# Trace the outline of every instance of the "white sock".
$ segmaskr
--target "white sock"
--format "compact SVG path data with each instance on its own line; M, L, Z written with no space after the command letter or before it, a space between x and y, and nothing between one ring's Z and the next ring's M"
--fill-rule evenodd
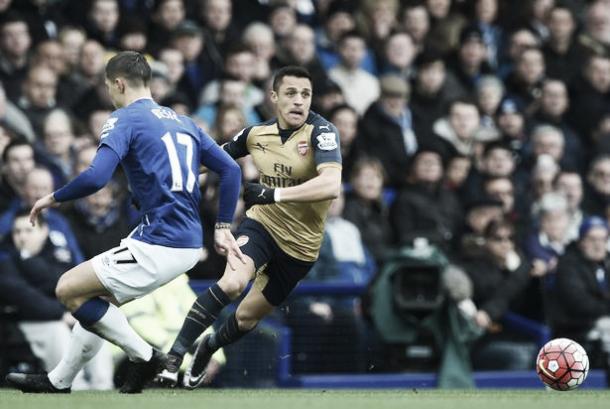
M69 344L57 366L47 375L52 385L60 389L69 388L77 375L87 362L95 356L103 344L103 339L97 335L86 330L77 322L73 328Z
M107 340L122 348L125 352L131 361L150 361L153 351L152 346L137 334L129 324L123 312L111 303L107 311L100 320L91 326L91 330Z

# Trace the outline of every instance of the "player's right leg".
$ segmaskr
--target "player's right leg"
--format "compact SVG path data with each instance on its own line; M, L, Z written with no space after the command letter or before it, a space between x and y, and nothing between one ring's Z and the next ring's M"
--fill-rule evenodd
M248 283L254 276L256 271L269 261L272 250L272 240L269 234L261 224L251 219L245 219L240 225L236 234L238 243L246 261L245 265L237 260L232 263L237 267L233 270L227 266L221 279L197 298L190 310L176 339L168 354L169 362L165 369L158 377L161 382L173 387L177 383L178 372L185 354L190 350L197 339L208 327L214 323L224 307L240 296Z
M224 307L240 296L255 273L255 263L249 256L244 253L246 264L241 263L236 259L234 263L236 267L233 271L228 264L221 279L198 297L187 314L180 331L168 354L168 362L165 369L157 376L160 382L168 386L175 386L178 378L178 373L185 354L190 350L197 339L206 329L214 323Z

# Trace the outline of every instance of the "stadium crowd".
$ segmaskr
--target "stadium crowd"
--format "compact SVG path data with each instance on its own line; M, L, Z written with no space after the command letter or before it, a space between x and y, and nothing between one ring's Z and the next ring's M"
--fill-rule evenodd
M608 263L610 207L610 1L501 0L0 0L0 238L3 244L0 260L1 355L5 366L11 340L26 339L47 368L54 367L58 355L42 332L64 337L73 321L53 295L58 276L74 265L116 245L140 219L122 175L96 194L67 206L47 211L42 226L31 227L26 212L36 200L60 187L90 165L112 107L106 92L103 75L106 60L120 49L145 53L153 69L151 88L156 101L192 118L221 144L248 126L274 117L269 95L273 70L286 65L305 66L313 76L314 110L329 119L339 129L343 164L344 195L332 206L321 257L308 280L366 284L373 281L394 249L433 245L463 273L460 280L472 289L458 303L460 311L483 333L474 344L472 360L476 368L523 368L531 364L531 350L521 336L501 324L508 310L552 328L554 334L589 342L598 338L602 357L610 351L610 272ZM294 367L304 372L366 371L378 350L366 301L311 297L292 301L283 318L296 330ZM189 274L191 279L216 278L224 269L224 258L214 252L212 236L207 235L201 261ZM213 231L218 180L211 173L205 182L201 213L204 232ZM108 355L90 369L90 387L108 388ZM239 160L246 181L258 180L258 171L248 158ZM391 364L373 359L378 369Z

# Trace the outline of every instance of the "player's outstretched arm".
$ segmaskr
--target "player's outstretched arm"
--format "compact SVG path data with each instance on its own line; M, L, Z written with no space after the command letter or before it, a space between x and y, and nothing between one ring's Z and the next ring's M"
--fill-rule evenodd
M84 197L96 192L106 185L111 178L120 161L118 155L110 148L103 145L99 149L90 167L66 185L55 192L40 199L34 205L30 214L30 222L34 225L35 221L42 210L59 203Z
M312 202L333 199L339 196L341 185L341 169L337 166L328 166L320 169L319 175L300 185L284 188L269 188L259 184L253 183L248 184L244 191L244 200L247 207L258 204L269 204L277 202Z
M219 211L215 228L215 248L218 253L227 257L227 261L231 269L235 270L233 257L245 264L245 258L235 240L230 230L231 225L239 196L241 184L241 170L238 164L222 149L216 144L212 142L205 147L201 153L201 164L205 166L216 173L220 175L219 196Z

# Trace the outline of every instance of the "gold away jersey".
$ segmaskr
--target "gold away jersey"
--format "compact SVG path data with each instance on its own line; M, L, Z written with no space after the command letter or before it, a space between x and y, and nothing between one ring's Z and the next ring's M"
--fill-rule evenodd
M234 159L251 154L255 165L260 172L260 184L272 188L281 188L299 185L317 176L319 170L325 167L341 167L341 159L338 132L334 125L316 113L311 112L304 125L297 129L281 130L276 119L244 129L223 147ZM246 212L247 216L261 223L268 231L282 250L294 258L305 261L315 261L318 256L323 236L324 227L330 200L315 202L276 203L267 205L255 205Z

